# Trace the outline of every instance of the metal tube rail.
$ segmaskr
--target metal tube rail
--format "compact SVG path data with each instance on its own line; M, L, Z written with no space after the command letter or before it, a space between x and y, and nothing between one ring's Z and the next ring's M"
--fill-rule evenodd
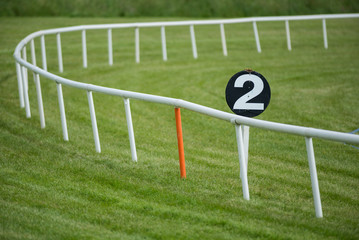
M211 20L182 21L161 22L141 23L132 23L110 24L84 25L52 29L38 31L33 33L29 35L23 40L25 44L34 38L43 35L55 34L59 33L77 31L87 30L106 29L132 28L172 26L179 26L202 25L231 24L240 23L255 22L278 21L287 21L310 20L336 19L351 18L359 18L359 14L355 13L350 14L332 14L314 15L292 16L265 17L259 17L245 18L233 19ZM18 46L22 43L20 42Z
M48 72L25 61L16 54L14 56L19 64L45 77L58 83L77 88L95 92L118 96L125 98L129 98L151 102L164 104L183 108L206 115L241 125L242 124L253 127L291 134L314 138L320 138L333 141L343 142L355 144L359 144L359 136L347 133L318 129L279 123L256 119L249 118L218 110L208 107L193 103L184 100L154 95L122 90L89 84L78 82L64 78Z
M35 33L41 33L46 35L67 32L86 30L106 29L110 28L114 29L125 28L155 27L170 26L179 26L202 25L230 24L241 23L253 22L280 21L287 21L310 20L327 19L350 18L359 18L359 14L355 13L350 14L330 14L314 15L292 16L261 17L242 18L232 19L210 20L181 21L162 22L140 23L132 23L110 24L85 25L45 30L37 32Z

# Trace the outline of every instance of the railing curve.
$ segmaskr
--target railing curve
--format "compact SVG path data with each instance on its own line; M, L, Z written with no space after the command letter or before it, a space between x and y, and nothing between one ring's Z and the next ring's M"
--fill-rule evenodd
M68 141L67 125L62 90L62 84L87 91L88 100L94 138L96 151L101 153L95 110L92 96L92 92L97 92L122 97L124 101L131 151L132 160L137 162L137 157L129 99L134 99L173 106L176 114L181 177L186 177L184 163L180 110L182 108L230 122L235 125L243 194L244 199L249 200L249 193L247 175L248 153L248 126L301 136L305 139L310 171L316 217L323 217L322 211L312 138L319 138L334 141L359 144L359 136L351 134L279 123L243 117L179 99L129 91L83 83L61 77L47 71L45 36L51 34L56 34L57 49L58 55L59 72L63 72L61 37L61 33L76 31L82 31L82 45L83 67L87 69L86 30L103 29L108 29L108 43L109 65L113 65L112 48L112 29L121 28L135 28L135 61L140 63L139 29L146 27L160 27L162 47L163 60L167 61L165 26L190 26L193 57L198 58L194 26L199 25L219 25L224 56L228 55L226 44L224 24L252 22L258 52L261 52L259 37L256 22L269 21L285 21L288 51L291 49L289 26L289 21L322 19L324 47L328 48L326 25L326 19L350 18L359 18L359 14L335 14L331 15L289 16L275 17L262 17L216 20L179 21L169 22L135 23L115 24L87 25L61 28L38 31L26 36L16 47L14 54L18 84L20 106L25 109L27 118L31 117L30 105L28 93L28 70L33 71L36 89L41 128L45 128L45 122L40 81L40 75L45 78L56 82L63 135L64 140ZM40 37L42 62L42 69L36 65L36 59L34 41L36 37ZM30 43L32 63L27 62L26 47Z

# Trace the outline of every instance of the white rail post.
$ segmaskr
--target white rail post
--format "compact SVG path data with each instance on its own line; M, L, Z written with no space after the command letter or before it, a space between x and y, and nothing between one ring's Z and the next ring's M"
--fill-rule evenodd
M40 120L40 125L42 129L45 128L45 121L43 105L41 89L40 80L39 74L34 72L34 80L36 88L37 96L38 108ZM31 43L31 48L32 64L36 66L36 61L35 48L34 41L32 38Z
M244 151L246 166L246 172L248 168L248 158L249 142L249 126L241 125L242 130L243 142L244 147ZM242 175L240 175L241 177L242 179Z
M99 136L98 131L96 118L95 111L92 94L92 91L87 91L88 102L89 104L89 108L91 119L93 132L94 140L95 144L96 152L100 153L101 151Z
M113 64L113 54L112 39L112 29L110 29L112 28L108 29L108 49L109 61L109 65L112 66Z
M328 49L328 44L327 35L326 24L326 20L324 19L322 19L323 33L324 45L325 49Z
M220 27L221 36L222 46L224 56L228 56L226 42L225 32L224 28L224 24L222 23L221 22Z
M57 40L57 46L58 58L59 72L62 73L63 71L63 66L62 53L61 42L61 38L60 33L58 33L56 34Z
M20 64L16 62L16 69L17 75L18 87L19 95L20 107L23 108L25 107L24 97L23 90L22 76L21 72L21 68Z
M36 66L36 61L35 48L34 39L31 39L30 43L30 47L31 53L32 64Z
M41 45L42 61L42 65L44 70L47 71L47 63L46 54L45 39L44 35L41 35Z
M247 174L247 168L245 158L245 153L243 139L242 129L240 125L235 124L236 135L238 151L239 156L240 170L240 174L242 183L243 197L245 200L249 200L250 199L249 192Z
M162 48L163 60L166 61L167 61L167 55L166 42L165 27L163 26L161 26L161 32Z
M190 31L191 39L192 47L193 55L194 59L197 59L198 57L196 43L195 35L194 26L192 25L190 25Z
M61 121L62 126L63 136L64 141L68 141L69 140L68 136L67 125L65 112L63 96L62 89L62 85L59 83L57 83L57 88L58 98L59 106Z
M24 71L22 71L22 76L23 74L22 78L23 84L24 88L23 86L23 91L25 106L26 117L29 118L31 118L31 114L29 98L28 93L27 87L25 83Z
M244 145L244 149L246 164L247 169L246 170L248 169L248 160L249 144L249 128L250 130L249 126L242 125L243 140Z
M28 92L28 86L27 71L26 67L22 66L20 71L22 75L21 79L22 79L23 90L23 94L22 92L24 99L26 116L27 118L31 118L31 112L29 99ZM27 61L26 58L26 46L24 46L23 51L23 60Z
M28 91L25 83L24 71L20 71L22 76L21 79L22 79L23 91L22 93L24 98L25 108L26 116L27 118L31 118L30 102L29 101Z
M36 74L36 78L35 83L37 95L38 106L40 121L40 125L42 129L44 129L46 125L45 124L45 120L43 104L42 96L41 87L40 81L39 74Z
M135 29L135 51L136 59L136 63L139 63L140 61L140 48L139 33L139 29L137 26Z
M256 21L253 21L253 28L256 42L257 50L260 54L261 52L261 48L259 38L257 26Z
M87 68L87 52L86 37L86 30L82 30L82 45L83 61L83 67L86 68Z
M290 51L292 50L291 45L290 30L289 25L289 21L287 20L285 20L286 33L287 41L287 46L289 51Z
M124 98L124 102L126 117L128 130L130 146L132 159L135 162L137 162L137 158L136 147L135 143L134 132L133 128L132 119L130 107L130 102L128 98Z
M313 196L316 215L317 218L321 218L323 217L319 187L317 173L315 160L314 153L312 138L307 137L305 138L306 142L306 146L308 159L309 164L310 172L312 187Z
M23 88L27 90L25 91L28 91L28 71L26 67L24 65L22 68L23 74L23 78L25 79L23 79L25 84L24 85L25 88ZM22 50L23 60L27 61L27 55L26 46L24 46L24 48Z

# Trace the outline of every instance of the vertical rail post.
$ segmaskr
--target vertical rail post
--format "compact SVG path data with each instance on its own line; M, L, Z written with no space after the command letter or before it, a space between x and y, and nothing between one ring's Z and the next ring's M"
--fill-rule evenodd
M23 92L20 94L24 94L23 95L25 107L26 116L27 118L31 118L31 114L29 98L28 93L27 86L25 82L25 71L20 70L20 74L23 76L21 76L22 82L23 89L22 87Z
M45 120L43 104L42 96L41 87L40 81L39 74L36 74L35 84L36 88L37 96L38 106L40 121L40 125L43 130L45 127Z
M17 61L16 64L16 69L17 75L18 87L19 95L20 107L23 108L25 107L24 97L23 90L23 84L22 80L21 67L19 63Z
M243 140L244 148L245 157L246 165L246 172L248 168L248 160L249 144L249 126L241 125L242 129Z
M92 94L92 91L87 91L88 102L89 104L89 109L91 118L93 133L95 145L96 152L100 153L101 151L99 136L98 131L96 118L94 106Z
M290 30L289 25L289 21L287 20L285 20L286 33L287 41L287 46L289 51L290 51L292 50L291 45Z
M112 39L112 29L110 29L112 28L108 29L108 49L109 61L109 65L112 66L113 64L113 54Z
M194 26L192 25L190 25L190 31L191 39L192 47L193 55L194 59L197 59L198 57L196 43L195 35Z
M124 98L124 102L126 117L127 124L129 137L130 146L132 159L135 162L137 162L137 157L135 141L134 134L132 119L130 107L130 102L128 98Z
M63 71L63 66L62 53L61 42L61 38L60 33L58 33L56 34L57 42L57 46L58 58L59 72L62 73Z
M33 38L30 42L31 56L33 65L37 66L36 65L36 61L35 48L34 40Z
M222 22L220 25L221 39L222 43L222 47L224 56L228 56L226 42L225 34L224 25Z
M253 28L256 42L257 50L260 54L261 52L261 48L259 38L257 26L256 21L253 21Z
M246 165L246 172L248 169L248 158L249 142L249 126L241 125L242 131L243 141L244 149L244 153ZM240 173L240 177L242 178L242 176Z
M250 199L249 192L247 174L247 168L245 158L245 153L243 140L243 136L242 129L240 125L235 124L236 136L237 140L237 144L239 156L240 170L240 174L242 182L243 199L248 200Z
M83 62L83 67L86 68L87 68L87 53L86 38L86 30L82 30L82 46Z
M163 60L166 61L167 61L167 55L166 42L165 27L163 26L161 26L161 32L162 48Z
M312 138L306 137L306 139L305 137L308 160L309 164L312 187L312 188L314 203L316 215L317 218L321 218L323 217L319 187L317 173L315 159L313 145Z
M69 140L68 136L67 125L65 112L63 96L62 89L62 85L59 83L57 83L57 88L58 98L59 106L61 121L62 126L63 136L64 141L68 141Z
M326 19L322 19L323 33L324 45L325 49L328 49L328 43L327 36L326 23Z
M34 80L36 88L37 98L39 115L40 119L40 125L42 129L45 128L45 121L43 105L41 89L40 80L39 74L34 72L33 74L34 76ZM34 41L32 38L31 43L31 48L32 64L36 66L36 61L35 48Z
M139 63L140 61L140 48L139 33L139 29L137 26L135 29L135 51L136 63Z
M47 63L46 54L45 39L44 35L41 35L41 47L42 61L42 65L44 70L47 71Z
M31 118L31 112L29 99L28 92L28 85L27 68L23 66L22 66L20 71L22 76L21 79L22 79L23 93L22 93L24 98L25 106L26 117L29 118ZM26 47L25 45L22 51L23 56L23 60L27 61L26 58Z
M25 88L27 92L28 90L28 71L26 67L24 66L22 67L23 75L23 79L25 84L24 85L24 90ZM23 50L22 48L22 53L23 57L22 57L24 61L27 61L27 55L26 46L24 46Z
M186 178L185 158L184 155L184 147L183 142L182 127L180 110L181 109L176 107L175 110L176 127L177 133L178 146L179 158L180 170L180 174L181 178Z

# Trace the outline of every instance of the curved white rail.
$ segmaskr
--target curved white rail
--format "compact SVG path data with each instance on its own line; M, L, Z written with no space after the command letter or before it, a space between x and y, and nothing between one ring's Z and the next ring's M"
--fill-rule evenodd
M163 61L167 60L165 26L190 26L193 55L194 59L198 57L196 47L194 25L201 25L216 24L220 25L223 54L227 56L227 52L224 28L224 24L252 22L258 53L261 51L256 22L265 21L285 21L288 49L291 50L289 27L289 21L321 19L323 24L323 31L324 47L328 48L325 19L342 18L359 18L359 14L335 14L333 15L293 16L275 17L264 17L235 19L167 22L139 23L92 25L79 26L44 30L33 33L24 38L17 46L14 53L18 82L20 103L21 107L25 107L27 118L31 117L30 105L28 94L28 70L33 71L40 114L41 127L45 128L45 121L43 108L39 75L56 82L64 141L68 141L67 126L62 91L62 84L76 88L86 90L88 98L96 151L101 152L97 126L95 110L92 98L92 92L97 92L124 98L131 150L132 160L137 161L137 157L131 116L129 99L135 99L174 106L176 108L183 108L230 122L235 125L239 155L243 193L244 198L249 200L249 195L247 179L247 152L248 146L244 136L243 130L239 125L248 126L297 135L305 137L311 176L316 217L323 217L322 212L317 175L312 142L312 138L318 138L347 143L359 144L359 136L351 134L272 122L243 117L193 103L178 99L128 91L83 83L61 77L47 71L45 40L45 35L56 34L59 66L59 71L63 72L61 38L61 33L76 31L82 31L83 66L87 68L86 30L93 29L108 29L108 37L109 65L113 65L112 52L112 28L135 28L135 56L136 62L140 62L139 37L139 29L143 27L161 27L161 34ZM43 68L36 66L34 40L40 36ZM26 56L26 46L30 42L32 63L28 62Z

